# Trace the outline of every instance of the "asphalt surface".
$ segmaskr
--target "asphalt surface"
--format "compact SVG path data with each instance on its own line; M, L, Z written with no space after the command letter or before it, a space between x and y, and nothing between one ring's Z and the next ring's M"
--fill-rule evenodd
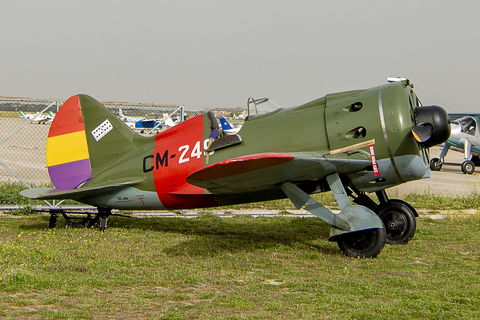
M447 155L441 171L431 171L431 178L408 182L404 184L397 186L387 190L387 195L402 195L415 193L418 194L430 194L456 197L461 196L469 196L480 191L480 167L476 168L479 174L465 175L461 169L461 165L464 160L463 153L450 150ZM441 147L435 146L430 149L430 158L438 157L441 151Z

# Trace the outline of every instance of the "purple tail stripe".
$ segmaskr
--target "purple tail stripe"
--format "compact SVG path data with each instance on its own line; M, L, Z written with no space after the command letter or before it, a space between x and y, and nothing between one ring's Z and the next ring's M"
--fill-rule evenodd
M52 181L56 189L68 190L73 189L83 182L91 178L91 168L89 159L81 160L48 167L49 174Z

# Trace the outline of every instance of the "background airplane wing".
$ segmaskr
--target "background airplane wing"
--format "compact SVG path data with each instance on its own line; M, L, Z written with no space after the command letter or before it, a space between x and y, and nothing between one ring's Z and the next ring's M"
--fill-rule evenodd
M315 181L321 179L327 175L336 172L342 173L359 171L371 165L370 159L350 159L342 155L331 156L314 153L261 153L225 160L206 167L194 173L187 177L187 183L206 189L213 194L223 195L239 193L249 193L270 188L275 190L280 185L288 181L292 182Z

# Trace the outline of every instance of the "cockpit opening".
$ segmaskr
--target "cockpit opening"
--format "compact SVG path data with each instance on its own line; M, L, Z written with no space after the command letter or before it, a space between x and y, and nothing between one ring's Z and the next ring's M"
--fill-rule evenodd
M461 132L471 135L475 135L476 127L476 121L471 117L466 117L458 120L453 121L453 123L459 125L461 128Z

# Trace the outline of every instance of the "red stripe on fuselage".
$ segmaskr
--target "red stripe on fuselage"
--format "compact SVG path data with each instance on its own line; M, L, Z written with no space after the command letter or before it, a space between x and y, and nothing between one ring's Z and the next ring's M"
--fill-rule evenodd
M204 128L203 119L204 115L199 115L156 135L156 141L153 156L153 173L156 191L160 200L165 208L172 209L184 209L217 206L211 195L204 194L205 189L188 184L185 180L190 174L203 168L204 164L203 146L204 142ZM188 192L181 192L184 190L188 190Z

